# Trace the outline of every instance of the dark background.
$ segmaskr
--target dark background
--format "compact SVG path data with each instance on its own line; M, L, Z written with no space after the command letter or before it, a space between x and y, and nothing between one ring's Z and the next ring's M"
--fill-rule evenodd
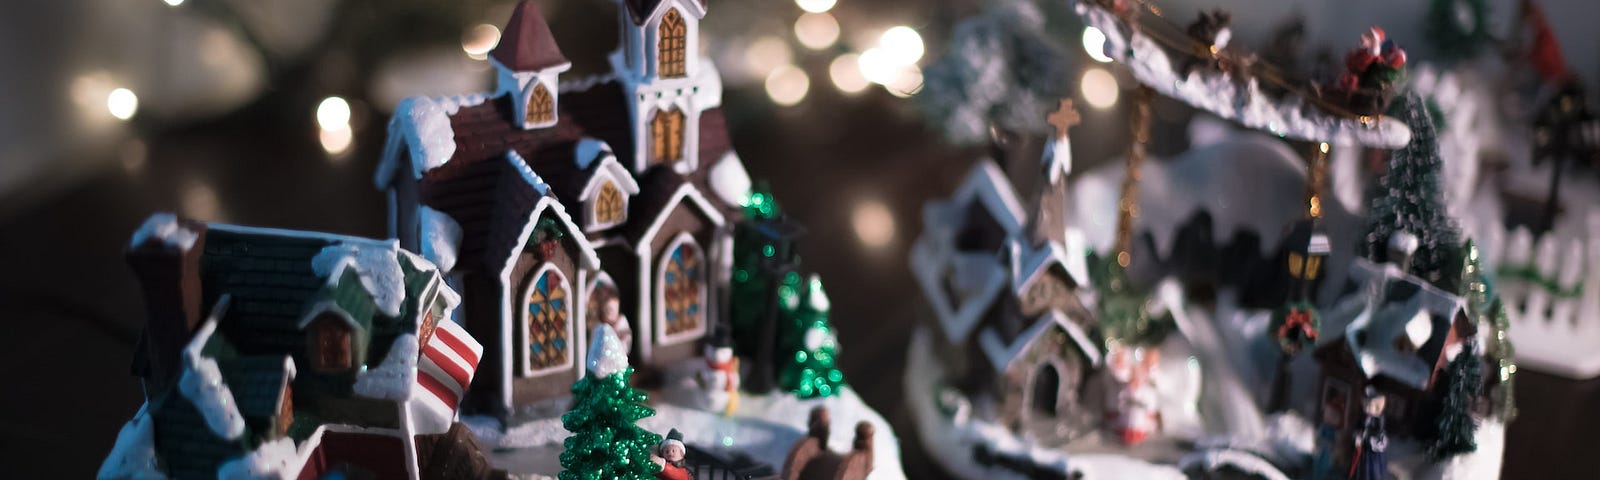
M156 0L133 2L7 2L0 10L0 85L0 300L7 332L0 359L9 377L0 402L0 473L8 478L88 478L97 470L121 426L141 404L140 388L130 373L132 347L145 320L138 285L121 257L132 231L152 212L168 211L217 221L378 237L385 235L383 196L370 183L385 135L387 115L373 91L384 60L431 45L459 50L461 31L477 23L502 24L511 3L479 0L458 2L336 1L321 20L338 28L313 29L306 48L276 48L270 39L257 39L259 88L220 108L167 107L153 95L130 122L90 128L73 123L73 73L104 64L131 73L154 92L188 72L162 59L201 48L206 39L163 27L165 15L186 15L236 33L267 30L238 2L194 0L172 9ZM876 87L854 94L841 93L827 80L827 62L840 52L861 49L860 34L903 23L918 29L928 45L924 65L939 53L952 23L976 10L979 1L842 1L833 11L845 31L839 46L819 53L793 46L794 62L812 74L807 98L792 108L773 105L758 80L741 80L718 58L728 80L724 99L733 142L754 179L768 181L784 208L811 232L800 247L805 269L822 274L831 297L848 381L897 428L908 478L943 478L920 450L900 391L906 344L924 310L906 266L906 251L919 230L922 203L949 193L984 149L948 145L922 122L913 102ZM1600 443L1588 439L1600 426L1600 390L1591 382L1571 382L1524 370L1518 380L1522 415L1510 430L1507 478L1595 478ZM615 14L607 1L544 1L559 43L576 65L570 77L604 71L603 55L615 47ZM793 41L788 27L800 12L791 1L711 2L706 41L739 44L768 31ZM1083 109L1085 123L1074 130L1077 172L1113 158L1128 142L1122 105L1106 111ZM329 94L352 99L356 142L345 155L330 156L318 144L314 107ZM880 200L892 211L894 236L886 247L869 247L860 241L850 219L856 205ZM1188 109L1164 100L1157 103L1157 138L1179 138L1153 147L1156 154L1179 151ZM1019 158L1037 158L1039 139L1028 139Z

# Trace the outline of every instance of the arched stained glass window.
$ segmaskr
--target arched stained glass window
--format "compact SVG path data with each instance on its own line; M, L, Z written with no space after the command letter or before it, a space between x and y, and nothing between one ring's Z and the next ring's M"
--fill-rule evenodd
M525 308L525 320L527 332L527 361L529 373L569 365L569 340L572 330L571 306L568 283L560 271L548 266L536 275L527 289Z
M662 317L660 323L662 336L667 338L694 334L702 330L704 324L706 295L705 288L705 260L699 247L691 239L684 237L664 257L660 275L660 287L662 304L659 310Z

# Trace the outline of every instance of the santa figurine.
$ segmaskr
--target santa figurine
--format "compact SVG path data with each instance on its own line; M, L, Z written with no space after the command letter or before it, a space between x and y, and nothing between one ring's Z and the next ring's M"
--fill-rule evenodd
M1390 88L1401 77L1406 61L1406 52L1389 39L1382 28L1374 26L1361 35L1359 47L1350 51L1345 58L1346 71L1338 79L1337 89L1351 94L1352 107L1362 114L1380 114L1391 94Z
M1383 414L1386 404L1386 398L1369 385L1365 390L1364 416L1362 424L1354 437L1355 447L1348 478L1352 480L1382 480L1388 478L1386 450L1387 438Z
M671 429L664 440L657 448L657 454L651 456L651 461L662 467L661 471L656 474L657 478L663 480L692 480L694 477L686 465L684 460L686 452L682 434L676 429Z
M1147 440L1149 436L1162 428L1162 420L1159 408L1159 393L1154 380L1154 371L1159 362L1159 351L1153 348L1139 347L1129 348L1122 347L1113 349L1108 357L1115 386L1109 390L1112 394L1108 416L1112 428L1118 435L1120 441L1126 445L1135 445Z
M738 357L734 357L731 338L727 329L716 329L704 348L704 358L707 366L699 374L698 381L705 394L705 408L709 411L718 411L730 416L737 407L739 395L738 391L740 382Z

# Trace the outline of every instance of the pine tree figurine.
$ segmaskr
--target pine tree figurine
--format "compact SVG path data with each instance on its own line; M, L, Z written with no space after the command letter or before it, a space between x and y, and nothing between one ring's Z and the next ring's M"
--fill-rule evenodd
M562 416L563 427L573 434L566 438L560 460L563 470L558 477L563 480L653 479L662 468L650 460L652 448L661 442L661 436L637 426L637 421L654 415L654 410L644 404L648 395L628 385L633 370L628 364L625 348L609 326L603 324L594 328L587 366L588 374L572 387L573 401L571 409Z
M1476 340L1468 340L1461 351L1447 366L1448 383L1439 413L1435 420L1436 437L1428 452L1431 459L1438 461L1458 454L1469 453L1476 450L1475 432L1477 425L1472 413L1472 407L1481 384L1481 365L1476 350Z
M799 300L788 316L791 320L786 323L785 331L780 341L784 352L792 352L789 361L784 363L779 372L780 386L802 398L824 397L835 395L843 384L843 375L836 365L837 345L828 321L831 305L823 289L822 282L816 275L812 275L807 284L797 295Z
M1399 231L1410 232L1418 237L1420 244L1412 260L1411 272L1448 290L1457 279L1445 274L1453 268L1460 234L1454 221L1449 217L1443 197L1442 162L1435 128L1422 98L1412 92L1396 103L1397 116L1407 124L1413 133L1410 142L1405 148L1394 152L1369 207L1366 246L1369 255L1380 261L1391 235Z

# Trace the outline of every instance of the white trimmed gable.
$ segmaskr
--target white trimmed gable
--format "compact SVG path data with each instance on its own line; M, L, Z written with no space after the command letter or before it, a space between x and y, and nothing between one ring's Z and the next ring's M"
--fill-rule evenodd
M640 190L631 173L610 154L604 156L580 192L578 199L584 210L584 231L591 232L602 230L627 222L628 203ZM603 187L609 183L621 193L622 205L622 218L604 223L598 219L596 202Z
M676 10L685 26L685 77L665 80L685 82L695 77L700 60L698 30L700 21L706 14L706 8L697 0L661 0L645 17L643 23L635 23L628 7L619 0L618 11L623 53L621 66L631 74L626 76L645 83L653 82L660 79L657 71L661 22L669 10Z
M535 71L515 71L503 65L492 57L488 59L497 71L497 95L510 95L514 118L521 123L523 129L545 128L556 124L559 117L559 74L572 68L570 62ZM541 86L550 98L552 115L545 121L533 123L527 121L530 102L536 89Z

